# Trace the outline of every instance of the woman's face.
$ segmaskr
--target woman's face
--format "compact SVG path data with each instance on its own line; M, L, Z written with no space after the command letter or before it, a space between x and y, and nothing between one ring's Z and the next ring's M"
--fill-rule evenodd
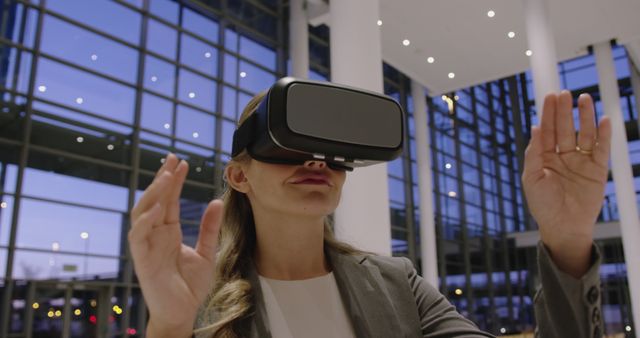
M330 169L324 161L308 161L301 165L289 165L265 163L252 159L237 166L230 166L227 175L227 179L234 189L247 194L255 214L256 208L260 208L263 212L278 213L307 217L317 217L329 215L336 209L340 200L341 192L346 176L346 172Z

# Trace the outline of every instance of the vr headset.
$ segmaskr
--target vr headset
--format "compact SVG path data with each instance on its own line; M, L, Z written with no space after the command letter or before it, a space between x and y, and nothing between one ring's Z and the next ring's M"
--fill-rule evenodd
M309 160L325 161L331 169L351 171L355 168L393 160L401 154L403 144L404 126L404 114L400 105L391 98L377 93L336 84L285 77L277 81L269 90L267 94L254 113L234 132L233 140L232 157L238 156L245 148L254 160L270 163L299 165Z

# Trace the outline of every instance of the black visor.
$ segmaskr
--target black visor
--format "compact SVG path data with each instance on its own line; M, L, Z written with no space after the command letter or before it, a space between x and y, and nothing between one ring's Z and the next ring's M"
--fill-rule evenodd
M389 97L377 93L331 83L303 80L287 77L279 80L269 89L268 93L255 112L234 132L232 156L236 156L246 148L251 157L262 162L289 164L301 164L308 160L325 160L331 168L346 170L392 160L398 157L402 151L404 130L402 109L396 101Z

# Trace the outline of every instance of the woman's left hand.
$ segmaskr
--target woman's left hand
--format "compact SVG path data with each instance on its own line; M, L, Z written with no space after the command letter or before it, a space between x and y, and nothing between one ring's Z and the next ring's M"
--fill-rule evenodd
M531 140L525 152L525 160L522 178L523 187L530 211L538 224L542 241L547 246L556 265L565 272L577 278L582 277L590 265L594 226L602 205L607 179L611 137L611 123L608 117L603 117L596 129L593 101L588 94L580 95L578 102L580 130L576 139L573 117L573 107L571 93L563 90L559 95L549 94L545 98L540 125L533 127Z

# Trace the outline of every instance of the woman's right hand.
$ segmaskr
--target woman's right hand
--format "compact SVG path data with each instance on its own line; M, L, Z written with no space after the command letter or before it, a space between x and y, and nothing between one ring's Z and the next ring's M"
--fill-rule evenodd
M147 336L190 336L198 309L209 292L213 282L216 252L223 205L220 200L211 201L202 217L199 236L195 249L183 244L181 227L179 222L180 210L179 198L188 170L188 164L184 161L179 161L175 155L169 154L153 180L131 212L131 220L132 226L128 238L136 272L150 316Z

